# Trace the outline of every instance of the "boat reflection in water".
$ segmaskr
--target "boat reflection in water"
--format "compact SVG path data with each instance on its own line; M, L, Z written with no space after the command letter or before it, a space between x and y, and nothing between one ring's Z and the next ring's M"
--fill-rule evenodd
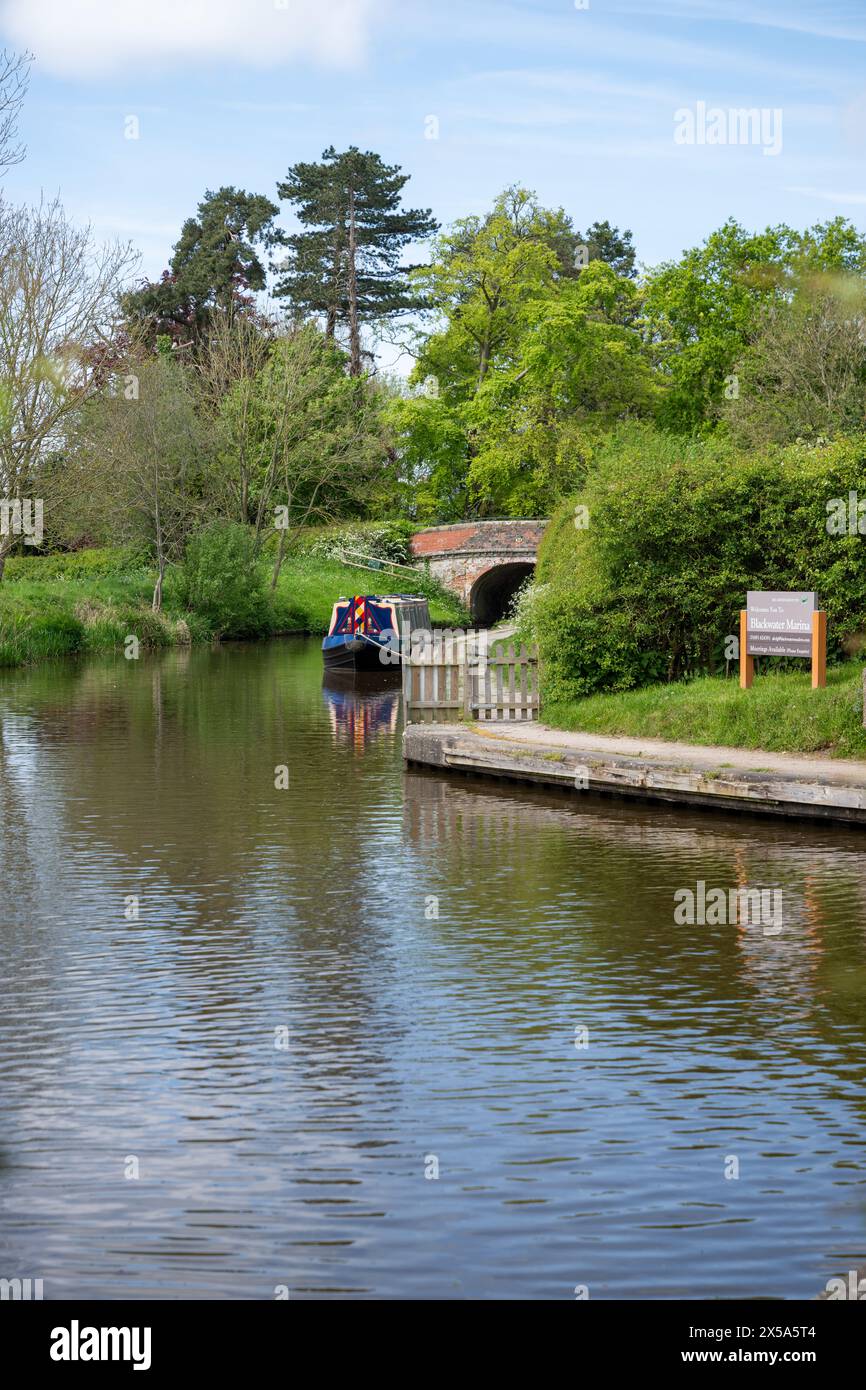
M326 670L323 678L322 691L329 716L334 745L348 746L360 753L369 744L378 739L390 740L396 737L399 725L401 685L399 668L385 668L380 672L347 672Z

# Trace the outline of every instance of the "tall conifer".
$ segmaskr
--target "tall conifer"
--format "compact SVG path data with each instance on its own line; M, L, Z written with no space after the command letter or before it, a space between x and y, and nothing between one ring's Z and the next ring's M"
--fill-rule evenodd
M429 209L408 209L401 207L401 195L408 178L397 165L387 166L378 154L353 147L339 154L333 146L323 152L321 163L296 163L278 185L279 197L293 204L303 229L285 238L289 247L275 293L288 299L299 315L316 314L324 318L327 334L333 338L341 327L348 338L351 375L359 375L362 368L360 335L363 324L417 308L421 303L409 284L408 267L400 263L405 245L434 233L438 226Z

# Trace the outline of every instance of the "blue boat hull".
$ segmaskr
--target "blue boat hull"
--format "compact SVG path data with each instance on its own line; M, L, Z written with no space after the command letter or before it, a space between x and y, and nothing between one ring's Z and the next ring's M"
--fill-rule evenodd
M394 663L392 651L368 638L360 638L351 634L324 637L322 647L324 664L328 669L350 671L386 672L395 670L398 663Z

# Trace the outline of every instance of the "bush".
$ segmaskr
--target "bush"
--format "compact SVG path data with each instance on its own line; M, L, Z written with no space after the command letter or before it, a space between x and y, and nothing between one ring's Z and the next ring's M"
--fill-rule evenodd
M264 591L264 577L255 555L253 533L238 523L213 522L194 535L188 545L184 562L177 576L177 590L180 601L206 622L215 636L238 637L259 635L269 629L269 614Z
M548 698L563 699L713 673L725 665L727 639L739 633L739 615L749 589L816 590L828 616L830 658L854 649L866 615L866 542L860 534L828 535L828 503L854 491L866 501L866 440L845 440L818 448L796 445L741 457L725 439L685 442L640 425L621 432L599 458L580 496L559 509L546 533L539 553L538 580L545 585L534 606L533 621L545 663ZM583 530L575 525L575 504L587 506L590 524Z
M547 586L535 582L534 575L530 575L512 596L508 609L507 618L514 622L517 635L523 640L532 641L537 621L537 612L546 592Z
M126 638L131 635L137 637L141 647L145 649L157 649L166 647L172 644L172 631L169 621L165 616L143 608L128 605L118 609L117 620L122 631L121 641L125 642Z
M402 564L410 563L409 545L415 528L407 521L388 522L361 522L338 528L329 528L315 536L308 545L308 553L322 558L342 560L346 551L352 551L357 553Z

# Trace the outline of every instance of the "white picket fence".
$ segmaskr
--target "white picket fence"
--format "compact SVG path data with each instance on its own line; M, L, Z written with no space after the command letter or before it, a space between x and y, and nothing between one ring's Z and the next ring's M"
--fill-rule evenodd
M540 718L540 672L537 648L502 640L476 644L470 639L462 642L437 644L435 640L413 641L403 658L403 695L406 722L453 722L463 720L495 721L536 720Z

